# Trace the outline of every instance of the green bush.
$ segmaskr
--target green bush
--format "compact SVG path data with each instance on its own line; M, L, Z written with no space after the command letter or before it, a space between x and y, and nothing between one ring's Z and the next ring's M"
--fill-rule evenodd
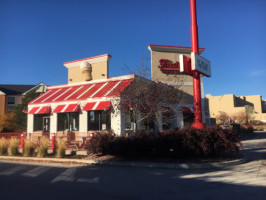
M1 139L0 137L0 155L6 155L7 154L8 146L8 140L6 138L2 137Z

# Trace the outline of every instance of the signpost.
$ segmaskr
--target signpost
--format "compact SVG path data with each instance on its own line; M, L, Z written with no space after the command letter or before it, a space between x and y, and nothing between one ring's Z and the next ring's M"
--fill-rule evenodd
M198 41L198 32L197 21L196 4L196 0L190 0L191 18L191 39L192 59L194 60L193 65L194 63L193 69L194 67L193 81L194 111L195 121L192 126L193 127L197 129L203 129L205 126L202 119L201 95L200 75L202 71L207 72L207 75L210 75L210 65L206 64L208 62L202 62L204 64L200 64L203 59L202 59L198 56L199 52ZM208 66L209 68L209 74L208 72ZM203 69L206 69L207 66L207 71Z
M199 55L198 38L197 16L196 11L196 0L190 0L191 18L191 58L181 54L179 57L179 62L174 63L167 59L161 59L159 67L162 73L169 74L185 74L189 75L193 77L193 89L194 111L195 121L191 127L198 129L203 129L205 126L202 119L202 114L201 91L201 75L209 77L211 76L211 62Z

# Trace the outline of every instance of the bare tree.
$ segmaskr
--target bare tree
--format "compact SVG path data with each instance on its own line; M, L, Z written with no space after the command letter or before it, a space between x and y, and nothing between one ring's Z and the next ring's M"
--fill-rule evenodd
M217 121L221 124L226 124L230 122L230 117L226 112L222 112L216 116Z
M142 61L141 66L138 70L138 75L134 75L134 78L129 86L122 92L118 106L121 112L124 112L126 115L131 117L133 125L133 131L136 132L137 128L137 124L146 121L150 122L150 126L154 126L160 122L154 120L159 116L163 116L163 122L170 123L173 118L176 118L175 111L171 108L175 107L176 110L181 101L183 92L179 90L175 87L164 84L164 83L152 81L146 78L150 73L150 67L146 67L144 64L144 61Z

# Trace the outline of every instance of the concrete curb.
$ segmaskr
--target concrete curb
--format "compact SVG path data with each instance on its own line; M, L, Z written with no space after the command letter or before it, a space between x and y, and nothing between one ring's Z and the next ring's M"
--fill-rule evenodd
M4 156L0 156L0 161L19 162L49 163L66 164L93 165L91 164L98 165L111 166L132 167L158 168L175 169L199 169L220 168L224 168L231 167L235 165L242 164L246 162L246 159L238 159L230 161L223 162L207 163L166 163L144 162L137 162L117 161L95 160L73 159L48 158L25 157Z

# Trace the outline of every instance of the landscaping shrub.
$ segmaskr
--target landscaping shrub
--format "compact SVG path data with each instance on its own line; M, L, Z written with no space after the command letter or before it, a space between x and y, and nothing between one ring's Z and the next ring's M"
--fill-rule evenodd
M223 129L215 127L213 128L207 128L203 130L189 129L162 131L158 137L153 133L148 134L140 133L127 137L115 137L109 134L97 134L91 141L91 146L89 150L93 153L97 153L108 154L127 158L146 157L167 157L169 158L203 156L211 156L218 155L229 152L235 152L239 150L240 144L240 138L238 133L231 129Z
M56 143L57 144L56 147L56 157L61 158L65 156L66 145L64 140L60 138L57 138Z
M18 154L19 143L19 139L15 138L11 138L9 141L9 145L8 145L10 150L9 153L11 156L14 156Z
M90 141L87 148L88 148L88 152L95 153L109 154L110 150L110 142L112 142L113 141L115 137L113 133L102 133L98 132L100 133L96 133L92 139Z
M24 156L33 156L35 152L35 144L28 138L24 140Z
M49 144L49 138L45 136L43 136L40 138L38 152L38 157L45 157L47 154L47 152Z
M7 154L8 146L8 140L6 138L2 137L1 139L0 137L0 155L6 155Z

